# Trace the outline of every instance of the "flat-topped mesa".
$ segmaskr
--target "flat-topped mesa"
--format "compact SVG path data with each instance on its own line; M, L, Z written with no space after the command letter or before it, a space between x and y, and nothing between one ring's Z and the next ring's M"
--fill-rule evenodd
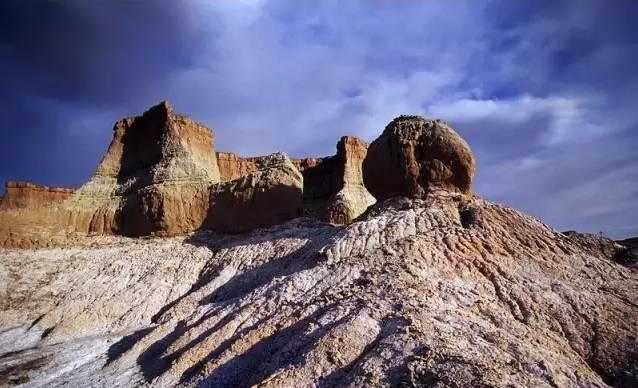
M363 164L363 174L365 185L378 201L394 196L417 197L424 197L431 191L440 189L469 194L471 190L472 181L476 168L474 156L466 142L452 129L442 121L425 119L419 116L400 116L391 121L380 136L371 144Z
M0 209L26 208L43 206L61 202L70 197L75 191L75 189L62 187L54 187L34 184L30 182L20 181L7 181L5 184L5 192L4 196L0 197Z

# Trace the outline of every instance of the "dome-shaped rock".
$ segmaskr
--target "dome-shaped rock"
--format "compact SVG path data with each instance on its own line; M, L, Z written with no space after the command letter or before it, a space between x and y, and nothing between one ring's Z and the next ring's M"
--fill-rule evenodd
M438 120L430 120L417 116L400 116L389 123L379 138L370 144L363 166L363 175L366 188L379 200L395 196L422 197L435 188L465 193L469 193L476 168L473 153L467 144L456 132L443 122Z

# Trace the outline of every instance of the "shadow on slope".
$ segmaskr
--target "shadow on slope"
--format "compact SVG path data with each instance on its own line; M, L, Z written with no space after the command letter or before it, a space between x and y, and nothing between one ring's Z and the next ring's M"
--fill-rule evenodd
M317 264L316 252L326 241L340 230L324 223L307 219L296 219L282 226L258 230L240 235L220 235L207 230L201 230L195 233L185 243L207 248L214 252L237 247L253 245L280 239L291 238L307 239L306 243L285 255L267 260L261 264L238 273L213 291L197 300L197 305L216 304L213 308L191 324L185 320L180 320L170 332L160 339L155 341L136 359L145 379L149 382L166 372L174 361L180 358L183 354L196 347L204 340L241 314L242 308L224 317L212 327L206 330L176 350L168 351L176 342L191 330L195 329L219 312L219 310L237 301L276 278L291 276L298 272L311 268ZM229 262L216 262L214 257L202 270L198 278L189 291L162 307L152 318L152 323L160 323L164 315L194 293L200 290L219 277L222 270L228 266ZM154 331L157 327L149 327L135 332L123 338L109 348L107 365L119 358ZM219 345L215 352L222 353L244 332L259 326L264 322L260 321L240 331ZM187 373L194 373L194 366Z

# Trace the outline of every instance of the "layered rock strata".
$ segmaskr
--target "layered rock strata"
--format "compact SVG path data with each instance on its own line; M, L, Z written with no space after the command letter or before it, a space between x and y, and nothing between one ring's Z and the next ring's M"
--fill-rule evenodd
M114 137L93 178L78 190L70 206L74 208L97 206L88 225L81 225L78 229L93 233L114 233L131 236L161 233L169 235L191 231L199 227L206 216L209 186L220 181L219 171L214 153L214 138L211 130L194 122L187 117L175 114L169 103L163 102L138 117L119 120L114 127Z
M41 185L37 185L29 182L19 181L8 181L5 185L5 194L0 199L0 210L5 209L34 207L38 207L61 202L69 198L74 193L75 189L60 187L52 187Z
M343 138L334 157L293 161L277 153L244 168L215 167L211 138L174 117L165 104L140 118L124 121L95 177L63 204L28 213L23 209L4 210L1 214L33 214L43 218L47 211L68 211L67 224L77 227L81 209L88 209L86 229L105 232L183 230L201 225L222 231L238 232L282 222L234 236L201 231L186 237L143 239L98 236L78 238L61 249L0 251L0 384L43 386L330 387L638 387L638 278L635 267L613 261L620 246L585 235L559 233L532 217L469 194L475 168L472 153L459 136L442 123L417 117L402 117L393 121L365 154L365 143L353 138ZM363 183L381 200L348 226L336 226L308 218L297 218L306 199L321 206L328 214L343 192L355 192ZM192 155L206 148L210 138L210 155ZM353 217L337 207L336 217ZM346 197L346 207L357 201ZM160 138L151 128L160 128Z
M185 116L175 114L169 103L163 102L139 116L123 119L115 123L113 139L94 176L68 198L58 204L41 208L29 208L0 212L0 243L11 246L28 246L48 245L59 237L70 234L118 234L132 236L155 234L170 235L192 231L200 227L207 215L210 185L221 181L214 152L214 138L211 130L194 122Z
M257 171L262 164L264 157L241 157L234 153L228 152L217 152L216 156L220 174L221 181L223 182L233 180L251 173Z
M468 145L456 132L443 122L438 120L429 120L419 116L401 116L391 121L386 127L380 137L370 144L363 166L364 186L379 200L396 196L423 197L432 189L443 189L470 194L473 177L476 169L474 157Z

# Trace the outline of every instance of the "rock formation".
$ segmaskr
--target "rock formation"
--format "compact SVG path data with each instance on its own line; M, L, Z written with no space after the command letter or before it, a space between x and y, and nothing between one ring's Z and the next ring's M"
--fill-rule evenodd
M215 185L210 189L210 200L207 219L204 226L218 231L236 233L259 227L270 226L300 216L302 211L303 178L301 174L284 154L280 153L261 158L257 170L233 180Z
M138 117L119 120L114 127L114 137L93 178L77 191L75 207L87 207L87 201L100 206L94 212L88 225L79 226L81 231L88 226L88 233L114 233L133 236L161 233L169 235L191 231L199 227L206 216L209 186L220 181L219 172L214 152L214 141L212 131L183 116L175 114L169 103L163 102Z
M68 198L73 194L75 190L70 188L44 186L22 181L8 181L5 185L5 194L0 199L0 210L5 209L9 209L33 207L38 207L61 202Z
M330 157L294 159L290 160L303 175L303 206L305 215L336 224L346 224L351 222L375 202L374 197L368 192L363 183L361 166L367 151L367 145L363 140L353 137L345 136L338 142L336 155ZM231 180L254 172L262 167L265 162L264 157L254 157L242 158L233 153L217 152L217 159L222 181Z
M368 149L360 139L343 138L334 157L290 161L283 153L249 160L213 152L211 133L161 104L142 116L117 122L113 141L94 178L64 202L35 209L8 209L0 212L0 235L13 242L15 229L3 234L2 228L19 223L38 230L52 219L86 235L62 236L63 248L26 250L0 249L0 384L42 386L361 387L636 387L638 383L638 276L634 265L620 265L614 256L623 246L586 235L559 233L534 218L469 194L475 167L472 153L460 137L443 123L410 116L395 119ZM357 221L343 226L298 216L303 206L310 216L341 222ZM145 240L103 235L111 233L156 235ZM176 237L158 237L202 227L215 229ZM366 186L380 201L358 216L371 201Z
M438 120L430 120L417 116L400 116L389 123L379 138L370 144L363 166L364 185L379 201L393 196L424 197L430 190L438 188L470 194L472 181L476 169L474 157L468 145L457 133L444 123Z

